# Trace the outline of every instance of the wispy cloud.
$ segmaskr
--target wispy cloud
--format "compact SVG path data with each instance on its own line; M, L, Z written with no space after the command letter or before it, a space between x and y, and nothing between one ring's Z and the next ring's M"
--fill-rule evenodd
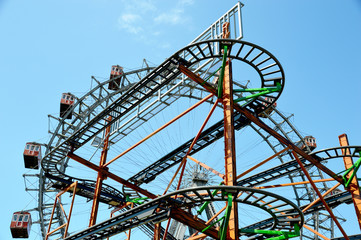
M178 0L173 8L166 12L162 13L156 17L154 18L154 22L158 24L164 23L173 25L184 24L188 22L189 21L189 17L185 15L185 9L186 7L194 4L194 0Z
M124 29L133 34L137 34L141 32L143 29L139 23L140 23L142 19L140 15L138 15L130 13L125 13L121 15L118 20L119 27L122 29Z
M148 16L149 12L153 12L157 11L157 9L153 1L154 0L138 0L128 1L124 0L123 2L122 0L123 6L124 8L122 13L118 19L118 24L120 29L123 29L132 34L138 34L142 33L144 29L143 27L147 21L148 20L142 16Z
M173 11L165 13L163 13L154 18L154 22L158 24L166 23L174 25L181 24L183 17L182 19L183 12L180 10L173 10Z
M134 1L124 0L123 3L123 8L121 14L118 19L118 24L119 28L137 37L137 39L148 43L156 41L149 38L162 35L167 26L184 25L189 24L192 18L186 15L186 8L194 4L194 0L178 0L173 2L169 2L165 5L160 5L160 3L155 0L132 0ZM170 44L165 43L164 46L168 46Z

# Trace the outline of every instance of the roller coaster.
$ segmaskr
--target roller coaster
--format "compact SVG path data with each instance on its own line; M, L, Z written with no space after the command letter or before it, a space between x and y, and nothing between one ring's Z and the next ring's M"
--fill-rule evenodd
M241 3L237 3L190 44L176 52L162 63L154 67L147 65L134 71L125 71L102 82L93 77L96 86L79 98L69 93L74 101L66 108L62 108L60 117L48 116L56 125L48 143L43 145L46 149L40 164L40 173L23 175L28 179L35 179L38 184L38 205L36 209L42 239L104 239L121 236L131 240L131 231L137 231L136 239L352 239L361 239L361 235L348 236L339 223L345 220L332 210L341 205L350 205L355 211L361 228L361 207L360 190L356 174L361 161L361 146L349 145L346 134L339 136L340 146L316 151L291 123L292 116L286 115L275 105L285 87L285 74L280 62L267 50L255 44L242 40ZM78 222L70 221L82 198L93 205L85 211L90 223L77 229ZM106 218L97 213L102 205L109 209ZM334 224L342 235L336 238ZM255 145L249 144L252 139L257 139ZM267 155L266 159L262 161L258 157ZM335 183L333 187L328 186L329 181ZM334 171L329 165L337 166Z

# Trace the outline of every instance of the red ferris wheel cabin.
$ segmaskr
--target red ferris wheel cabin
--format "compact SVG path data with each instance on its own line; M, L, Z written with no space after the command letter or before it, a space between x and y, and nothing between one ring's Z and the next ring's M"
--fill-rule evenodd
M317 147L316 140L313 136L306 136L305 138L304 136L304 141L306 144L310 149L312 151ZM304 144L302 147L302 150L305 150L306 148L306 147Z
M29 238L30 230L32 224L31 215L30 213L21 211L19 212L15 212L13 215L10 227L12 236L14 238Z
M274 102L274 98L265 97L264 100L268 102L269 103L263 102L262 101L262 105L265 105L263 106L268 107L270 103L271 104L273 105L267 109L258 116L265 118L272 113L274 109L277 105L277 104L278 103Z
M25 168L35 169L39 169L39 164L41 160L41 147L39 144L31 142L27 142L25 147L23 155L24 156L24 160Z
M71 119L72 117L72 107L74 103L75 99L75 97L70 93L63 93L61 98L60 105L60 117L63 118L66 116L66 119ZM69 111L69 115L68 113Z
M117 65L113 65L111 69L110 79L117 78L112 81L109 82L108 89L112 90L116 90L119 89L119 88L121 77L118 76L121 76L123 73L123 68L121 66Z

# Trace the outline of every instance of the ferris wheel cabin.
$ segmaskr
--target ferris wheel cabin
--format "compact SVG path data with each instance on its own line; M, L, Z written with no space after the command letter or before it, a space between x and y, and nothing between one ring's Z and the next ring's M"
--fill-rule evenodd
M25 168L34 169L39 169L39 164L41 160L41 147L40 145L36 143L28 142L25 147L23 155L24 156L24 160Z
M29 238L30 231L32 223L31 216L31 214L30 213L21 211L22 212L17 212L13 213L13 217L12 218L10 227L12 236L14 238Z
M305 143L310 149L312 151L317 147L316 140L313 136L306 136L305 138L304 136L304 141ZM305 150L306 148L306 147L303 143L302 150Z
M70 93L63 93L61 98L60 107L60 117L62 118L66 117L66 119L71 119L72 117L72 107L74 103L75 97Z
M278 103L274 102L274 98L265 97L264 100L267 102L263 102L262 100L262 105L264 105L264 107L268 107L271 103L273 105L258 115L261 116L259 117L265 118L273 112L275 107L278 105L276 104Z
M121 66L117 65L113 65L111 69L110 79L114 79L114 80L109 82L108 89L113 90L117 90L119 89L121 77L120 77L123 73L123 68Z

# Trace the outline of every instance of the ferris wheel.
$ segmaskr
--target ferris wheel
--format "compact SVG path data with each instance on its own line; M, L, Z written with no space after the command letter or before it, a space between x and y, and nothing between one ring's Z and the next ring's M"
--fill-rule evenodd
M37 210L42 239L101 239L112 237L128 239L135 234L141 238L168 239L200 239L208 237L220 239L280 239L291 238L314 239L323 238L322 229L326 229L331 239L334 231L326 223L339 225L341 219L328 210L342 204L354 202L352 192L329 187L328 182L335 181L352 187L356 184L349 175L341 177L323 164L327 161L337 161L342 164L345 159L359 159L361 147L349 146L345 136L340 137L341 146L314 152L317 144L312 136L302 136L293 125L290 117L277 108L276 101L284 89L285 78L283 68L275 56L265 49L253 43L242 41L241 6L239 2L191 43L174 54L157 67L151 67L144 61L145 67L128 72L118 65L112 66L109 80L102 82L93 77L95 85L90 91L78 97L70 93L62 93L59 117L50 116L56 123L42 159L40 144L28 142L24 152L26 167L40 169L38 177L39 190ZM325 194L320 199L326 203L327 208L318 201L319 194ZM22 213L16 213L15 225ZM231 35L227 36L227 30L231 28Z

